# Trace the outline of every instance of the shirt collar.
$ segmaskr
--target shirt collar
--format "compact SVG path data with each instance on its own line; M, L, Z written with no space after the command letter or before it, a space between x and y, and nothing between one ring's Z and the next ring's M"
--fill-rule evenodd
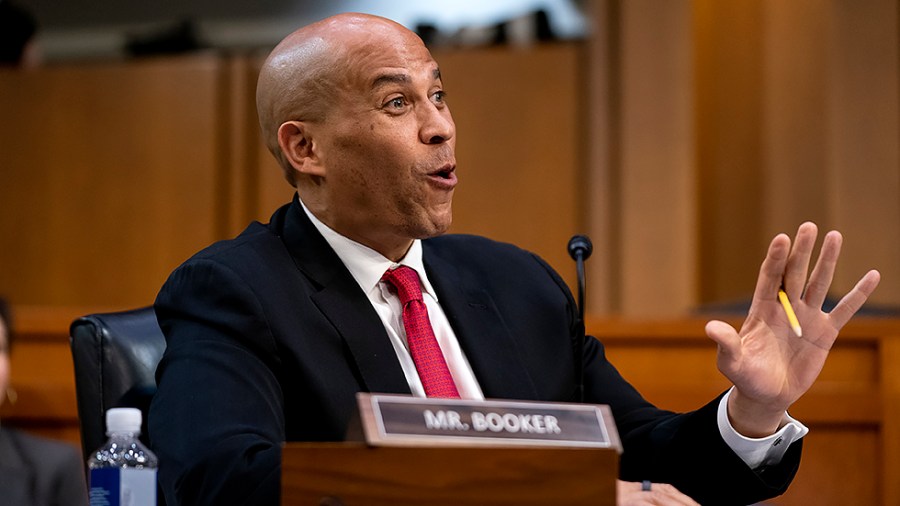
M424 291L437 301L437 295L427 277L424 267L421 240L415 239L407 254L398 262L391 261L378 252L362 244L352 240L338 233L323 223L298 199L306 215L342 261L358 284L366 294L371 293L377 286L385 272L400 265L405 265L415 270L419 276Z

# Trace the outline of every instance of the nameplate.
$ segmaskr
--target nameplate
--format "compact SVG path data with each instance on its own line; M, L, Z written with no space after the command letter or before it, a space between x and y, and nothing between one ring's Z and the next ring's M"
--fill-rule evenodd
M506 446L541 446L611 448L621 452L621 446L609 407L602 405L493 400L477 401L470 400L425 398L396 395L358 393L358 399L364 436L367 443L374 446L464 446L483 445Z

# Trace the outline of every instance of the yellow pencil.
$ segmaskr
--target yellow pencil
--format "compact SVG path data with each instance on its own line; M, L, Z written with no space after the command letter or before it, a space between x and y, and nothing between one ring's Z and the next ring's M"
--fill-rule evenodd
M788 297L786 293L783 289L779 289L778 297L786 314L792 329L798 337L802 337L802 330L798 320Z

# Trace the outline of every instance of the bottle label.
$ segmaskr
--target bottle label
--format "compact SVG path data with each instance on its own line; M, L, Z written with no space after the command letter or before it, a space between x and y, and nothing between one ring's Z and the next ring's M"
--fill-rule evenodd
M107 468L91 469L90 476L90 506L156 506L156 469Z

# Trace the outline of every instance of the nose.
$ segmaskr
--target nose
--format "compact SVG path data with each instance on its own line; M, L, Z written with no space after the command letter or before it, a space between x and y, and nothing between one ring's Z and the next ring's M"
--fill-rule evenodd
M446 104L440 106L430 102L421 113L419 134L421 142L428 144L440 144L449 141L455 134L455 124L452 118L449 108Z

